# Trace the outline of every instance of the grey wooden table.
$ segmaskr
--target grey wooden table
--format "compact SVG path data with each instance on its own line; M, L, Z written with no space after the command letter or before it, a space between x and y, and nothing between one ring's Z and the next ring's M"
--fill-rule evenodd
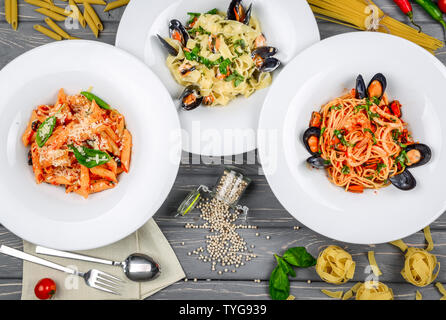
M157 212L155 219L174 249L189 279L198 281L181 281L154 295L151 299L268 299L268 283L269 275L274 266L273 253L282 253L287 248L293 246L304 246L315 256L327 245L336 244L347 249L353 256L357 264L354 281L363 281L368 275L365 271L367 264L367 251L373 249L369 246L339 243L313 232L297 221L283 208L273 194L264 176L260 172L258 164L234 165L245 171L254 181L243 200L251 209L249 220L251 224L259 225L259 237L251 230L244 231L243 235L248 243L255 243L255 252L259 257L236 272L220 275L212 273L209 265L198 261L195 256L188 256L188 252L204 244L205 230L197 229L193 230L184 228L185 222L193 222L194 215L181 219L175 218L174 214L177 207L190 189L201 184L213 185L225 166L218 164L205 164L191 165L189 154L183 154L184 160L172 191L161 209ZM33 30L33 25L43 21L43 17L34 11L33 7L20 0L20 23L18 32L12 31L5 21L3 0L0 5L0 67L4 66L14 58L31 49L51 41ZM374 246L377 261L384 274L379 279L393 289L396 299L414 299L416 288L403 280L400 274L404 259L399 250L388 244ZM298 270L296 278L291 281L291 292L297 299L329 299L319 291L325 289L333 290L350 287L353 282L343 286L334 286L321 282L314 269ZM0 255L0 299L19 299L21 293L22 261ZM446 215L442 215L431 227L434 241L436 245L434 252L442 264L446 266ZM123 12L123 8L107 13L101 13L105 31L101 33L99 41L114 44L116 34L120 18ZM427 33L443 40L443 32L440 26L432 20L415 4L415 18ZM352 29L323 21L318 21L322 39L341 33L353 31ZM0 243L19 249L22 249L22 240L0 225ZM377 0L375 1L389 16L406 21L405 17L390 0ZM423 247L424 243L423 233L419 232L404 240L410 245ZM432 285L420 290L425 299L439 299L440 295ZM87 28L70 32L79 38L95 40ZM446 62L446 48L436 54L441 61ZM446 284L446 271L441 271L438 280ZM300 226L299 230L295 230L294 226Z

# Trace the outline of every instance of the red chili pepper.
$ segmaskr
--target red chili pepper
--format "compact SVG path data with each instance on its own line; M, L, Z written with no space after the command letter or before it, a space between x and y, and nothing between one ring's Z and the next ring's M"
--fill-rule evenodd
M398 5L398 6L403 13L408 16L412 24L416 26L419 30L420 33L422 31L421 27L414 22L413 17L413 11L411 3L410 4L409 0L393 0L396 5Z

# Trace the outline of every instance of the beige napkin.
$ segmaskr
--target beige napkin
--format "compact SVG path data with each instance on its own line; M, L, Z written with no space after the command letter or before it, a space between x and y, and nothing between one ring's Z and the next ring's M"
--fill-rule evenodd
M105 265L62 258L58 258L35 254L35 245L24 241L24 251L62 265L72 267L84 272L94 268L117 276L127 281L121 296L110 294L87 286L82 278L28 262L23 262L23 273L22 300L35 300L34 287L41 278L51 278L56 282L57 292L53 299L62 300L99 300L122 299L143 299L184 278L185 274L173 250L154 220L152 219L136 232L121 241L103 248L79 252L92 256L117 261L123 261L129 254L138 252L146 254L159 263L162 273L154 280L141 283L132 282L126 278L121 268Z

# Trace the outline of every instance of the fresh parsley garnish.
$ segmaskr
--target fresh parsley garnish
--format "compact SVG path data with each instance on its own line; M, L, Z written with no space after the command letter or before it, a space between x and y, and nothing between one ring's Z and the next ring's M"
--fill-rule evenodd
M377 144L377 141L373 132L368 128L364 128L364 132L369 132L372 136L374 146L375 145Z
M350 168L346 165L344 165L341 171L342 173L342 174L346 175L350 173Z
M234 81L234 86L237 87L246 79L236 71L234 70L232 74L225 78L225 81L229 82L230 81Z
M334 130L334 133L336 137L340 140L342 144L348 147L353 147L355 146L347 141L346 140L343 133L342 132L338 130Z

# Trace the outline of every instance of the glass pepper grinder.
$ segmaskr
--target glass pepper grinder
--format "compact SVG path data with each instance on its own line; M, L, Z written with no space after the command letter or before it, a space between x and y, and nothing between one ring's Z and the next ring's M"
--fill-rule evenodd
M249 209L248 207L239 205L239 201L252 181L242 173L232 168L225 168L216 185L211 190L208 186L202 185L189 193L179 207L177 211L177 216L185 216L194 209L195 209L203 195L207 194L207 195L225 203L227 205L232 209L241 212L246 220Z

